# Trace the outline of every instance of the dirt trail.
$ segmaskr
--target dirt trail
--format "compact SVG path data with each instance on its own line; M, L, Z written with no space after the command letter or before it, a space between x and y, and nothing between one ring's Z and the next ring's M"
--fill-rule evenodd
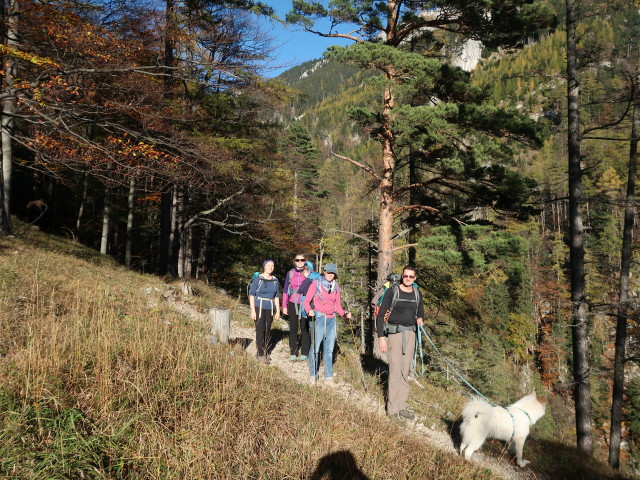
M382 394L376 395L376 392L365 392L353 389L350 384L342 381L338 372L334 372L335 385L329 386L322 382L322 370L316 387L325 389L349 402L353 407L370 413L374 413L386 418ZM271 355L270 364L267 368L278 368L288 377L297 382L309 384L308 362L291 362L289 358L288 337L285 337L276 342ZM510 480L543 480L546 478L528 468L520 469L506 459L502 460L475 452L472 460L483 467L491 469L495 474ZM406 422L403 427L407 432L416 436L432 446L453 455L459 455L448 432L433 429L426 426L418 415L415 421ZM245 352L254 359L256 355L255 338L255 330L232 322L230 335L230 339L234 339L243 345L248 345ZM175 309L190 318L208 322L208 316L200 312L189 303L169 299ZM273 326L282 331L288 331L288 322L281 320ZM249 309L244 306L239 306L235 314L249 316Z

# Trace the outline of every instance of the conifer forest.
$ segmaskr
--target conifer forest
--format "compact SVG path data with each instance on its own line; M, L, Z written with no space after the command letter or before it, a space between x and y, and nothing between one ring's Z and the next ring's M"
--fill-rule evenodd
M571 425L573 445L587 456L595 455L630 478L640 475L640 273L636 192L640 111L640 3L635 0L379 0L292 0L282 19L268 0L3 0L0 53L3 60L1 106L0 238L9 242L22 224L81 243L137 272L212 285L245 302L247 282L266 258L275 260L275 275L281 280L299 252L318 265L337 264L345 304L357 320L355 336L363 338L363 350L376 355L371 302L388 275L408 264L415 265L425 302L425 325L441 352L483 394L504 405L520 395L519 385L527 382L572 413L553 422ZM298 65L273 78L275 41L264 29L265 22L281 22L312 35L347 39L350 45L330 47L321 58ZM429 356L426 381L446 388L453 382L440 362Z

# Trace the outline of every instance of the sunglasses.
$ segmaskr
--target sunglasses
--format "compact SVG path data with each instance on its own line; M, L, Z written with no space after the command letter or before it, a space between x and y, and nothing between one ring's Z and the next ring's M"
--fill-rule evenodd
M295 262L305 262L305 259L295 259Z
M414 275L403 275L403 278L407 278L412 279L417 277Z

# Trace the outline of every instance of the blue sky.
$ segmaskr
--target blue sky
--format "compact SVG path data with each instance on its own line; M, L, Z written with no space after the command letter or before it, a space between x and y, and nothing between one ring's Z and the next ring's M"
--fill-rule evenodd
M347 45L351 42L333 38L326 38L305 32L296 27L290 26L284 26L274 22L260 21L265 33L273 38L276 49L274 53L275 59L272 63L275 69L265 72L266 77L274 77L292 67L309 60L320 58L328 46L335 45ZM262 0L267 4L273 7L280 18L284 18L286 14L291 8L291 0Z

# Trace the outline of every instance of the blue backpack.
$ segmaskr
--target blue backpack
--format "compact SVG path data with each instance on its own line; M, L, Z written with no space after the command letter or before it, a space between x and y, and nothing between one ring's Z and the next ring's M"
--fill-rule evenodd
M307 294L310 287L313 283L313 281L319 279L322 275L318 272L311 272L304 281L303 281L298 289L298 292L301 296L301 305L303 305ZM307 314L303 307L301 307L301 314L302 318L307 318Z

